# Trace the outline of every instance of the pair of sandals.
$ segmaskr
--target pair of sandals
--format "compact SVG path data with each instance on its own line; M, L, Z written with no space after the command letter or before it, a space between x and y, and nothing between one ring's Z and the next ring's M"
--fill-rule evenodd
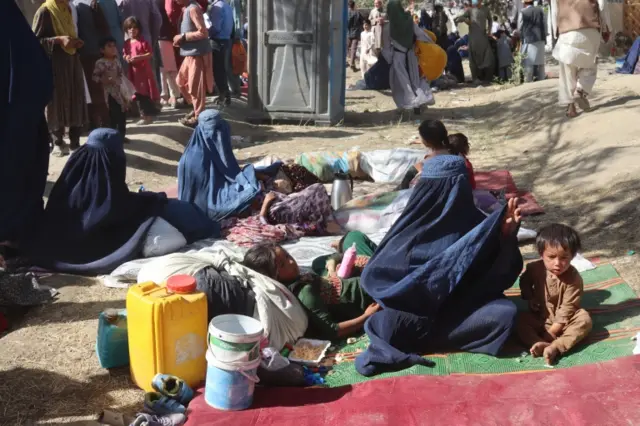
M175 376L162 374L157 374L152 381L152 386L155 392L149 392L145 395L144 406L146 412L153 413L161 416L172 414L184 414L189 403L194 398L194 391L181 379Z
M579 89L576 92L576 96L574 96L574 102L568 105L566 112L566 117L573 118L577 117L578 113L576 109L576 106L582 110L582 111L587 112L591 109L590 104L587 98L587 94L583 90Z

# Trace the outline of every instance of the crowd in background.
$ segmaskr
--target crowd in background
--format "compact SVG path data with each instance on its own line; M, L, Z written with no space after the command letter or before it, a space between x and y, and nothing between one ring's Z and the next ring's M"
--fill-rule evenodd
M60 157L79 147L80 135L87 129L110 127L126 134L126 115L139 114L139 124L150 124L163 106L175 108L193 107L179 122L194 128L198 116L205 108L207 94L218 93L218 105L229 105L233 96L240 96L242 67L233 67L232 51L246 60L246 50L241 40L245 31L241 0L186 0L46 0L35 13L32 29L50 57L54 73L54 96L46 110L47 122L53 141L52 153ZM68 145L63 139L68 134Z

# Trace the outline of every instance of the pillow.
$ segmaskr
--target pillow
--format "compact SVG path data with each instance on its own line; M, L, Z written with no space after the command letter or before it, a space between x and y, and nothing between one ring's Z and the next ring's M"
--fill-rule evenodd
M186 245L187 241L181 232L161 217L157 217L149 229L146 236L142 251L143 257L151 257L160 256L175 252Z

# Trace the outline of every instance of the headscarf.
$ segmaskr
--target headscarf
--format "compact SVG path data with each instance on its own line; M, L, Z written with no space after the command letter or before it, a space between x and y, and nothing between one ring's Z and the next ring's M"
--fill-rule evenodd
M221 220L238 214L246 210L261 190L260 185L256 177L254 167L249 165L241 169L233 153L229 125L216 110L207 110L198 115L198 124L178 164L178 196L180 200L191 202L207 213L212 220Z
M51 17L52 22L55 34L58 36L68 36L73 38L77 38L77 32L70 6L65 7L61 7L56 0L45 0L41 7L47 9ZM76 53L76 47L63 47L61 46L66 53L72 55Z
M1 1L0 6L0 79L0 160L0 181L4 182L0 187L0 242L5 241L20 243L40 220L44 209L43 196L47 179L49 160L49 134L44 113L44 109L51 99L53 88L53 75L50 61L45 51L31 29L24 16L14 1Z
M439 155L425 161L421 178L403 212L382 241L363 272L361 284L365 291L384 308L368 320L365 329L371 340L370 347L356 360L356 367L361 374L369 375L377 373L381 364L426 364L430 363L415 353L428 347L433 334L432 325L437 322L439 327L445 328L456 320L441 319L449 312L461 322L474 311L491 301L501 298L503 291L514 283L523 267L515 236L507 241L501 241L500 231L504 209L499 209L487 218L475 207L464 159L458 156ZM495 342L488 351L497 351L503 342Z
M37 265L63 272L93 274L108 273L121 264L140 255L140 248L154 219L161 214L166 202L166 195L149 192L136 193L130 192L126 184L126 158L121 134L115 130L100 128L91 132L86 143L71 155L51 192L45 211L44 225L39 239L31 248L32 258Z
M415 24L411 12L405 11L400 0L390 0L387 6L387 17L389 21L390 29L390 38L401 46L407 49L413 48L414 40L414 26Z

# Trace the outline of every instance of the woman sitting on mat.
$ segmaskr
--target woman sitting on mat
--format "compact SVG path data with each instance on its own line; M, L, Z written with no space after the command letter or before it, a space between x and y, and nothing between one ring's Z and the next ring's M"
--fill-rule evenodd
M143 243L151 226L157 217L161 217L183 234L188 243L199 239L217 236L219 227L193 205L175 200L168 200L164 193L144 192L140 193L130 192L126 183L126 158L123 146L123 137L117 130L100 128L91 132L86 143L72 154L51 191L37 238L30 242L27 253L35 265L55 271L90 275L109 273L124 262L141 257Z
M503 292L516 281L523 265L516 237L521 217L514 198L507 205L487 217L475 208L464 159L454 155L438 155L425 161L422 173L402 214L389 231L369 261L361 277L362 290L383 307L366 322L365 330L371 340L368 349L356 358L356 370L368 376L417 364L434 365L431 361L424 359L421 354L437 351L458 350L496 355L512 331L517 310L515 305L504 297Z
M275 244L262 244L251 249L246 253L243 264L253 270L287 285L296 296L305 308L309 319L309 328L306 333L312 337L332 340L349 336L361 331L366 320L380 308L360 286L360 277L341 279L323 269L322 261L314 262L313 269L317 274L311 273L301 275L297 263L286 250ZM376 245L360 232L350 232L342 239L342 248L346 250L355 243L357 256L372 257Z
M472 180L472 189L475 189L475 180L473 176L473 168L467 158L469 151L469 147L467 138L461 134L450 135L456 139L452 142L445 126L441 121L429 119L422 122L418 128L421 140L424 146L430 151L424 158L425 160L438 155L457 155L462 156L465 160L470 180ZM424 162L420 161L408 170L397 190L407 189L414 186L417 182L419 174L422 172Z

